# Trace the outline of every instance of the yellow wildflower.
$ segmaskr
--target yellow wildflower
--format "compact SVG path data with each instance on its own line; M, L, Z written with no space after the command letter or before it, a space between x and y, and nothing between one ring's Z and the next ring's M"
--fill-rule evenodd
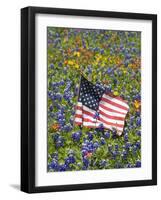
M135 108L138 109L140 106L141 105L140 101L135 100L134 103Z
M126 74L127 72L126 68L125 70L124 68L123 73Z
M69 60L68 63L70 65L74 65L74 62L71 60Z
M75 63L74 68L79 69L79 65L77 63L76 65Z
M74 56L80 57L80 52L75 51L74 54Z
M119 94L118 91L114 91L113 95L114 94L116 96L120 95Z

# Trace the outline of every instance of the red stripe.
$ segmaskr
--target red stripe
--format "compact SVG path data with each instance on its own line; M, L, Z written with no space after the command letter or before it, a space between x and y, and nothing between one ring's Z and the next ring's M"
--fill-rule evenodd
M104 124L110 125L116 127L123 128L125 126L123 125L109 122L105 120L101 117L100 116L100 121L106 123Z
M111 115L109 115L104 113L104 112L100 110L99 112L101 112L99 113L110 119L119 120L124 121L125 117L109 116ZM89 112L85 110L83 110L83 114L85 114L89 116L93 117L93 119L95 119L94 116L94 114ZM76 114L75 117L82 118L82 114Z
M93 122L91 119L83 118L83 122L89 122L95 124L97 122Z
M75 118L81 118L82 120L82 114L77 114L76 113Z
M83 114L85 114L90 116L93 117L94 120L94 114L89 112L85 110L83 110L82 113L82 114L75 114L77 115L74 116L76 116L80 115L82 118L82 115Z
M121 105L110 100L103 97L102 97L101 101L102 100L112 105L127 111L129 109Z
M83 114L89 115L89 116L93 117L94 120L94 114L88 111L84 110L83 109Z
M103 105L104 104L99 104L100 107L108 111L117 113L125 115L125 113L117 111L108 107Z
M128 101L123 99L122 97L116 96L114 94L110 93L104 93L107 95L113 98L115 98L127 104L128 102Z
M124 121L125 117L112 116L104 113L104 112L100 110L99 113L108 118L111 119L117 120ZM92 119L95 119L93 114L87 111L83 110L83 114L89 115L90 116L94 118ZM82 118L82 114L76 114L75 117Z
M112 116L107 114L100 110L99 113L108 118L111 119L117 120L124 121L125 117Z
M92 128L96 128L96 126L95 125L91 126L93 125L87 125L84 127ZM79 122L75 122L76 125L81 125L83 124Z
M80 122L75 122L76 125L82 125L82 123Z
M123 125L117 124L109 122L100 117L99 122L102 122L106 124L107 125L115 127L123 128L125 126ZM96 123L92 121L92 120L84 118L83 121L85 122L87 122Z
M76 109L77 110L83 111L82 110L82 106L78 106L77 104Z

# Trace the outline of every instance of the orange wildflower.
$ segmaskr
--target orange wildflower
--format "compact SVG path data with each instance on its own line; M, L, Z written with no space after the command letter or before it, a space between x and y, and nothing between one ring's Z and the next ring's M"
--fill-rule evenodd
M92 156L92 153L87 153L86 157L89 158Z
M53 130L58 130L59 129L59 125L58 124L54 124L51 126Z

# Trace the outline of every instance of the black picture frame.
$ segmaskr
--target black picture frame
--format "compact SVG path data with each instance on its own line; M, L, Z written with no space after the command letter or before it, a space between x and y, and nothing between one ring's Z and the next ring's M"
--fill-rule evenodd
M84 10L66 9L56 8L34 7L27 7L21 9L21 190L28 193L47 192L91 189L110 188L125 187L138 186L157 185L157 15L151 14L128 13L118 12L99 11L93 10ZM121 182L114 182L82 184L70 185L48 186L36 187L35 184L35 117L35 90L36 92L35 83L35 19L35 15L39 13L40 14L57 14L79 16L101 17L116 18L129 19L148 20L152 20L152 180L127 181Z

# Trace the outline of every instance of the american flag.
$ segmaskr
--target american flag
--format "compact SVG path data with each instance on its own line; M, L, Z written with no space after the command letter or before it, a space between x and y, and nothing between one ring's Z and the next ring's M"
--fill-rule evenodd
M114 96L109 93L106 92L105 88L100 86L101 85L95 85L82 76L81 77L80 87L79 91L78 102L76 106L76 110L75 117L74 121L76 125L79 125L90 128L98 128L102 126L104 127L102 128L113 130L111 129L116 129L118 135L121 135L123 131L125 120L126 115L129 109L129 107L127 103L122 98Z

